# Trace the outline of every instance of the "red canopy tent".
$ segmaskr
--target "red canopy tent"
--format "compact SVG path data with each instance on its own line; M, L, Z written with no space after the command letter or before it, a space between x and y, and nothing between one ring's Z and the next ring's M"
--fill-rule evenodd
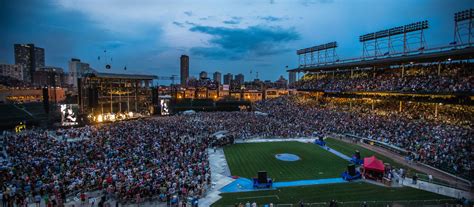
M372 157L365 157L364 160L363 166L364 170L364 174L366 174L369 172L381 173L383 174L385 170L385 166L383 162L382 161L377 159L375 156L370 156Z

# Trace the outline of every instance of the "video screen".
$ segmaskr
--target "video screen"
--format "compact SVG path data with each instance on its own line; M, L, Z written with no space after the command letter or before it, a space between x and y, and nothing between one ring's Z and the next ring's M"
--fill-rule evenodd
M169 106L170 100L168 99L161 99L160 101L161 115L168 115L170 114L170 110Z
M78 105L76 104L62 104L60 105L61 117L61 122L62 126L70 126L77 125L78 123L78 116L77 118L78 112Z

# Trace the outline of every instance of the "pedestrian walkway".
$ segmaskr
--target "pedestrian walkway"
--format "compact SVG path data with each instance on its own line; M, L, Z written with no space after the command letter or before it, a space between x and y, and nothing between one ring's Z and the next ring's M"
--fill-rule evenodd
M351 160L352 159L344 154L340 153L340 152L333 149L327 146L323 146L317 145L327 150L337 156L345 160L350 162Z
M435 184L433 183L423 181L419 181L419 180L414 184L412 179L410 178L406 178L404 179L400 179L400 183L404 186L410 187L435 193L443 195L454 198L466 198L470 200L473 200L474 198L473 194L469 192L449 187Z
M208 149L209 159L211 171L211 180L212 184L206 196L199 200L199 206L209 206L221 198L219 189L225 186L234 181L230 176L230 170L227 164L223 149L220 148L215 150L213 149Z

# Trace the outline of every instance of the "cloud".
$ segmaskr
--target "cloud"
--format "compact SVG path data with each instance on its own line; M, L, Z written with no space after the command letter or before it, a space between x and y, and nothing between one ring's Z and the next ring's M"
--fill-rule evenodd
M222 22L225 24L228 24L235 25L240 23L240 21L236 20L227 20Z
M194 23L189 21L185 21L185 24L192 26L196 26L198 25Z
M284 43L300 39L300 35L293 28L289 29L278 27L253 26L246 28L236 28L216 27L195 25L188 30L196 32L212 35L208 42L213 47L195 47L190 50L194 54L219 59L241 59L248 55L266 56L280 53L288 51L283 47Z
M185 27L184 24L179 22L173 21L172 23L177 26L179 27L183 27L181 28Z
M193 16L193 15L192 11L185 11L184 14L188 16Z
M260 17L260 16L257 18L270 22L276 22L284 20L285 18L276 17L272 16L268 16Z
M233 25L240 24L240 23L243 18L241 17L239 17L235 16L230 19L232 20L227 20L223 21L224 24L228 24Z
M232 60L237 60L242 59L242 54L238 54L231 51L227 50L217 47L194 47L190 49L191 54L208 58L220 60L225 60L223 59Z
M121 41L116 40L114 41L105 41L105 42L102 46L108 49L117 49L126 45L126 43Z
M332 3L335 1L333 0L300 0L300 3L305 6L308 6L312 4L319 4L317 3L323 4Z

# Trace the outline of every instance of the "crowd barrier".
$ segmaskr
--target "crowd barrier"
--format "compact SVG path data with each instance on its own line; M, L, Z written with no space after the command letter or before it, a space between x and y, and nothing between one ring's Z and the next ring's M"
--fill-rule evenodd
M387 143L372 139L358 136L350 134L343 134L347 137L359 140L359 141L364 143L378 146L389 150L398 154L406 156L410 154L411 153L406 150L401 148Z

